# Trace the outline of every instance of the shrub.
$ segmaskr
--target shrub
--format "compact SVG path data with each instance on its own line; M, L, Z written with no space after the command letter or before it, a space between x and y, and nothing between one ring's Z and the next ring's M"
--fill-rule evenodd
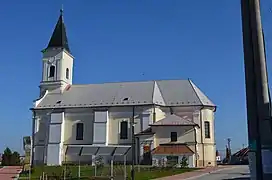
M187 168L188 166L188 161L187 163L188 160L184 155L181 160L180 164L182 168Z

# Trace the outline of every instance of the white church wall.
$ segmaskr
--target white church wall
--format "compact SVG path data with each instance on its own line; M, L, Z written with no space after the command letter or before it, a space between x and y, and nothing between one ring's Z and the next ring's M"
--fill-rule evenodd
M65 110L64 121L62 125L64 128L63 135L60 135L60 133L56 133L50 136L61 137L64 138L57 142L63 142L64 145L89 145L94 143L95 131L99 132L99 138L105 137L104 138L108 144L131 144L131 134L130 123L132 115L132 107L112 107L106 114L105 118L106 125L103 131L94 125L95 121L95 110L90 108L91 109L81 109ZM136 107L134 119L135 123L135 133L145 130L148 126L153 120L153 107L148 106L146 107ZM128 139L120 139L120 123L123 121L128 121ZM83 140L76 140L76 123L83 123L84 125ZM161 129L157 133L154 144L155 147L160 143L168 141L170 137L158 137L163 135L159 132L161 131L165 132L162 134L166 135L168 133ZM179 141L186 142L195 142L194 132L192 131L187 133L185 135L181 135ZM67 157L63 154L62 156L62 160L71 161L76 161L81 160L81 162L87 161L90 162L92 157ZM156 107L156 121L164 118L167 113L171 113L166 110L168 108L162 108ZM202 112L202 119L208 118L209 120L213 119L213 111L206 110ZM40 132L41 134L45 134L39 139L46 139L46 128L49 129L48 125L41 123ZM187 109L180 112L174 111L179 115L190 115ZM53 115L50 122L58 123L60 119ZM197 135L197 140L201 140L200 137L201 133L199 128ZM37 156L41 157L43 152L40 147L40 152ZM46 123L46 116L42 116L42 120ZM203 152L200 147L199 151L200 157ZM207 155L208 152L205 152L205 156L212 157L212 155ZM130 152L127 158L130 159L132 154ZM57 129L57 127L51 126L51 129ZM53 149L54 148L49 147L45 150ZM106 134L103 137L101 133ZM208 148L213 151L211 147ZM194 117L192 112L191 116ZM58 147L61 149L63 147ZM65 152L63 151L60 152L63 153ZM58 127L59 129L62 127ZM53 141L49 139L51 142Z
M84 112L77 112L79 113L73 112L68 112L70 113L65 113L65 127L64 140L64 144L69 144L78 145L82 144L89 145L93 143L93 130L94 114L91 112L88 113ZM83 136L83 140L76 140L76 127L77 123L83 123L84 125Z
M152 126L152 131L155 132L155 145L157 146L160 144L170 143L171 141L171 132L177 132L177 142L180 143L195 143L195 135L194 128L190 126L169 126L165 127L161 126L154 126L153 128Z
M110 108L109 117L109 128L110 126L109 133L109 144L130 144L131 142L131 129L130 125L132 117L133 112L132 111L132 107L112 107L114 108ZM141 107L137 107L135 108L134 117L134 130L135 134L136 134L146 129L149 123L152 118L152 110L150 106L145 106ZM122 121L127 121L128 123L128 138L126 139L121 139L120 136L121 130L121 126L120 126ZM142 114L145 113L145 117L149 117L148 118L144 118ZM143 122L143 119L149 122Z
M34 145L42 145L46 144L48 139L49 125L50 117L45 115L38 115L35 119L35 124L34 141Z
M65 113L65 129L63 143L64 141L63 154L63 162L76 162L76 163L80 160L82 163L87 162L91 162L92 158L92 156L82 156L80 157L75 155L71 156L65 155L65 149L64 147L68 145L89 145L93 144L93 129L94 115L91 109L87 110L77 109L79 110L66 110ZM76 127L77 123L83 123L83 140L77 140L76 137L76 131L77 131Z
M202 132L204 143L204 162L205 166L217 165L216 164L216 146L215 139L214 116L214 112L213 108L208 108L208 107L201 110L202 124L203 131ZM205 138L205 121L211 122L210 123L210 138Z
M44 161L44 157L45 153L44 155L45 149L47 147L43 146L37 146L39 145L35 146L34 151L34 164L43 164Z
M65 51L62 52L62 58L65 60L61 61L60 66L60 79L64 79L68 84L72 84L73 76L73 57ZM69 70L69 77L67 80L66 75L66 71L67 67Z
M60 113L51 113L49 128L48 139L47 149L46 164L49 165L61 165L63 160L63 154L62 150L63 146L63 137L65 129L64 121L64 112Z
M109 137L109 127L110 129L109 122L108 111L94 111L94 120L93 137L93 144L99 144L108 145Z
M205 137L205 121L211 122L210 123L210 138L204 138L204 144L205 143L215 143L215 138L214 134L215 136L214 129L214 114L213 110L208 108L205 108L201 110L202 116L201 115L202 119L203 135L203 137Z
M49 76L50 63L48 63L49 58L53 58L55 57L57 59L62 59L62 55L61 50L47 50L43 55L43 69L42 76L43 74L42 78L43 77L42 81L48 81L57 80L57 75L53 77L49 77ZM52 64L56 66L56 73L54 74L58 74L59 70L58 70L59 68L57 60L56 62L55 60Z

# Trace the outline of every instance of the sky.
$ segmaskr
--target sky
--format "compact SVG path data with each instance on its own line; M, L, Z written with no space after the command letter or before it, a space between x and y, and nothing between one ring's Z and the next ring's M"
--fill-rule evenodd
M232 148L236 150L247 144L246 106L241 22L240 5L240 0L210 0L206 1L196 0L101 0L83 1L65 0L29 1L14 0L0 2L0 50L0 81L2 82L0 94L1 129L0 134L0 152L7 146L22 153L22 136L31 135L32 115L30 109L33 105L33 100L39 96L39 84L41 80L41 59L42 55L41 50L46 47L58 18L60 9L63 3L64 11L64 19L66 26L70 48L75 58L73 83L78 84L97 83L123 81L133 81L171 79L191 79L217 106L215 121L216 141L218 150L224 150L227 138L231 138ZM272 3L267 0L262 0L262 17L267 49L268 67L269 76L271 76L271 68L272 18Z

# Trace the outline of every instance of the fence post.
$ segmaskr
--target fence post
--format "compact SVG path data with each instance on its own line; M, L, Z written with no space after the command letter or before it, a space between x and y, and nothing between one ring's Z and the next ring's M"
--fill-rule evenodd
M94 162L95 165L95 178L97 175L97 168L96 155L94 159L95 163Z
M78 172L78 176L80 179L81 175L81 171L80 158L79 161Z
M114 157L112 155L111 160L111 166L110 164L111 168L111 180L113 180L113 175L114 177L113 170L113 159Z
M124 155L124 180L126 180L127 176L127 172L126 163L126 155Z

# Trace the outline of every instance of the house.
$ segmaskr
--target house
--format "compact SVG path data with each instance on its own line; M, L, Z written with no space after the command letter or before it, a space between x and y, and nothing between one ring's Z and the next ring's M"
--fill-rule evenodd
M230 162L230 164L247 164L249 163L248 159L248 155L249 149L248 147L244 148L243 148L235 153L231 155Z
M32 152L32 164L60 165L65 162L84 163L91 163L99 155L104 157L105 162L109 162L114 155L115 161L135 161L135 163L150 164L155 164L163 160L169 160L179 162L182 157L186 157L190 167L211 166L216 165L216 148L214 134L214 115L216 107L200 89L190 80L158 80L138 82L128 82L76 85L72 83L74 58L69 47L62 11L48 45L42 52L42 79L40 83L40 97L34 101L33 113Z

